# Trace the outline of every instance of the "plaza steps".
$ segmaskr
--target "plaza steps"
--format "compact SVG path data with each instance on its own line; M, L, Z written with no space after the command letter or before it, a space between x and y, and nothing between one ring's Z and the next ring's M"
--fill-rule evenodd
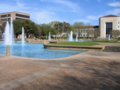
M120 46L105 46L105 49L102 51L107 52L120 52Z

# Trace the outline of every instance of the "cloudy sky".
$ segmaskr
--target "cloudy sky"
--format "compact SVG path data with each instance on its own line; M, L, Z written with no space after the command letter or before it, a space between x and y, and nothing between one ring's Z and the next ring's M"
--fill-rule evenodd
M115 0L0 0L0 13L10 12L13 11L17 11L27 13L31 14L30 15L30 19L36 23L39 24L48 23L52 21L61 21L61 22L65 21L70 23L71 25L75 23L75 22L79 22L90 23L93 25L98 25L99 23L99 17L100 17L111 14L120 16L120 3Z

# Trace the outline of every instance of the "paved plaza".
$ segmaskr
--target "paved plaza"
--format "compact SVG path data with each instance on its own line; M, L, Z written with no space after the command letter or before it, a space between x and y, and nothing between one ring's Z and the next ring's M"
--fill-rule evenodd
M87 52L71 56L66 58L54 59L40 59L28 58L13 56L8 57L4 55L0 55L0 90L120 90L120 53L118 52L99 52L89 51Z

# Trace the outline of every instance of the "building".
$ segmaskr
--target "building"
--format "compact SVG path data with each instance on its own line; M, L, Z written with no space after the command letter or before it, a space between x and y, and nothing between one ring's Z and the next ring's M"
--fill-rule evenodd
M19 20L20 19L27 20L25 19L30 20L30 14L20 12L14 11L13 12L1 13L0 16L0 25L2 25L2 23L7 21L10 20L11 16L13 20ZM17 37L20 38L21 38L21 34Z
M116 35L116 39L118 37L120 37L120 17L118 16L112 15L108 15L106 16L100 17L99 20L99 26L83 26L75 27L75 32L73 33L77 33L79 37L94 37L107 38L108 36L109 35L114 38L115 38Z
M75 27L75 29L74 34L78 34L78 37L97 37L101 35L99 35L100 29L99 31L99 26L77 26L79 27Z
M11 16L13 20L23 19L27 19L30 20L30 14L20 12L14 11L13 12L1 13L0 16L0 22L2 23L7 21L8 19L9 21Z
M100 37L102 38L106 38L106 36L110 34L111 36L111 32L117 30L119 30L120 32L120 17L118 16L112 15L108 15L103 17L102 16L99 20L100 32Z

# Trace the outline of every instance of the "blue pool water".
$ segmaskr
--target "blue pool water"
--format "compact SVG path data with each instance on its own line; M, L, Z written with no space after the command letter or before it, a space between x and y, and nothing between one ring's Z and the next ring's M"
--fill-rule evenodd
M36 44L24 43L26 44L22 46L21 43L15 43L15 45L11 45L10 47L11 51L11 55L16 56L26 57L35 58L47 59L62 58L74 55L79 53L86 52L84 51L69 50L65 50L51 49L44 49L44 48L43 44ZM6 52L6 47L7 46L3 45L3 43L0 43L0 54L4 54L5 56Z

